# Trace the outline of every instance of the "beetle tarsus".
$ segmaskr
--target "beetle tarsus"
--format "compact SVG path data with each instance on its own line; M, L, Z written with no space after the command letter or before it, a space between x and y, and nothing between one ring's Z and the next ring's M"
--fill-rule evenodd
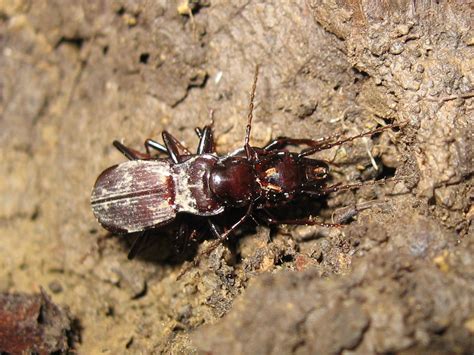
M145 154L133 149L126 146L116 140L113 141L113 146L118 150L126 157L130 160L148 159L150 158L149 154Z

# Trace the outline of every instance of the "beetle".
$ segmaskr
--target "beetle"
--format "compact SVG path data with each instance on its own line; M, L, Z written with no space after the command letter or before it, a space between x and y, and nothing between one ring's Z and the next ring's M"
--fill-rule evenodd
M130 160L110 167L99 175L92 190L91 204L94 215L103 227L110 232L122 234L148 231L169 224L180 214L190 214L206 219L209 228L219 242L226 240L231 233L249 218L262 220L269 224L290 224L336 226L341 225L324 223L311 219L278 219L272 215L271 209L280 207L290 201L304 195L314 197L322 196L332 192L360 187L363 183L344 185L328 185L329 163L325 160L308 158L314 153L394 127L398 124L387 125L358 135L342 139L337 136L323 138L318 140L283 137L276 138L263 147L254 147L249 144L258 74L257 65L250 97L249 110L243 147L222 157L216 154L211 124L195 130L199 140L197 151L193 154L166 130L162 134L164 145L151 139L145 140L146 153L141 153L114 140L113 145ZM213 217L224 214L229 208L241 207L246 211L237 221L223 232ZM287 151L286 146L307 146L298 153ZM150 153L152 149L165 154L167 158L157 158ZM130 259L137 251L137 238L129 254Z

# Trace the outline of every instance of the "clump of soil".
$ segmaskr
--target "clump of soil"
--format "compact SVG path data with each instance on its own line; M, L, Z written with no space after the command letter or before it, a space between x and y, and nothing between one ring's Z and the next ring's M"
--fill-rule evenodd
M13 353L41 353L66 352L71 349L77 336L78 327L71 318L67 311L52 303L48 295L44 291L40 294L35 295L17 294L0 294L0 348L2 352Z

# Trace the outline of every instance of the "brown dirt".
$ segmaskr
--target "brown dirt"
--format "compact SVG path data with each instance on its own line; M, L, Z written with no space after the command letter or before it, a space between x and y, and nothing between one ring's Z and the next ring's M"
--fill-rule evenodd
M57 352L66 352L77 338L78 332L74 330L74 323L67 311L52 303L48 295L43 290L42 293L37 295L15 294L0 294L0 349L4 352L11 354L20 354L32 353L43 354Z
M161 352L268 353L468 353L474 350L474 269L472 164L473 70L474 47L472 8L467 3L419 1L371 2L334 0L278 2L183 1L182 5L165 1L52 1L0 0L0 234L0 292L33 292L46 287L54 302L68 307L82 330L76 347L79 353ZM261 64L252 141L257 146L278 135L317 138L337 132L351 136L387 122L409 122L401 132L388 132L321 153L322 157L336 161L332 180L346 182L396 175L405 181L331 195L321 209L321 217L328 220L358 205L359 213L343 230L316 227L246 228L238 233L231 248L221 246L177 281L183 263L171 261L172 239L157 236L157 245L144 256L128 262L125 239L109 238L90 213L89 196L96 177L103 169L125 159L109 144L116 138L139 150L145 138L158 136L165 128L192 148L198 143L193 128L207 123L209 109L215 109L215 132L219 152L227 152L242 145L249 91L256 62ZM374 156L377 171L369 158Z

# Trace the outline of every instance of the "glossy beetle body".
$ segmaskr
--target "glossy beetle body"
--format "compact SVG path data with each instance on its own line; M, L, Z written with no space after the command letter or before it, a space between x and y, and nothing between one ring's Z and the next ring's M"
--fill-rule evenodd
M333 137L316 140L279 137L262 148L250 146L249 141L257 76L257 70L252 91L244 147L226 156L218 156L215 152L211 125L195 131L200 139L197 151L194 155L167 132L163 132L164 145L150 139L145 142L147 153L140 153L115 141L113 145L131 160L107 169L98 177L92 192L91 202L93 213L105 229L117 233L142 232L168 224L180 214L186 213L205 218L211 231L220 242L224 240L241 224L250 217L271 224L283 223L290 224L331 225L310 219L294 220L277 220L273 215L271 209L279 207L300 196L321 196L335 191L358 188L361 184L327 186L329 167L326 161L307 158L311 154L396 126L389 125L355 136L339 140ZM222 232L214 217L223 214L228 207L246 207L246 213L233 225ZM284 148L289 145L308 147L299 153L291 153ZM150 154L150 147L167 155L167 158L157 158Z
M211 169L219 159L215 156L206 154L194 156L180 164L174 164L168 159L142 160L132 160L107 169L98 177L92 193L91 202L93 211L98 220L107 230L117 233L129 233L138 232L157 227L173 220L177 213L184 212L202 216L216 215L223 212L224 206L215 199L209 188L209 177Z

